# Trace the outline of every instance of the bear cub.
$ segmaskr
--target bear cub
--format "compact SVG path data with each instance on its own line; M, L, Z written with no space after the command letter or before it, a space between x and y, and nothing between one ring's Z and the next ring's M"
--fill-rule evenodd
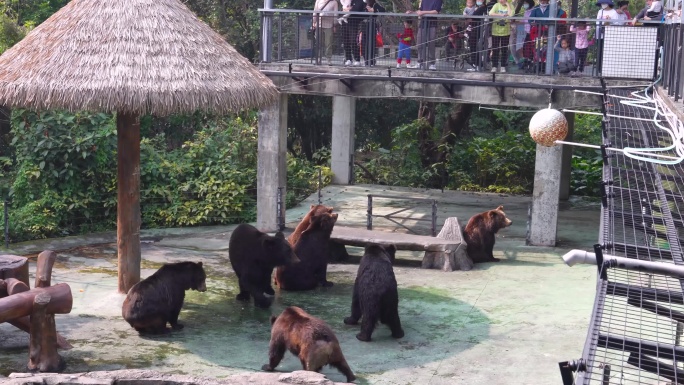
M495 242L495 234L501 229L511 225L512 221L508 219L501 205L495 209L474 215L468 222L463 232L464 239L467 244L467 255L475 262L498 262L499 258L494 258L493 253L493 249Z
M329 251L329 240L338 216L332 213L333 208L322 205L312 205L310 210L290 236L289 241L301 262L296 265L280 267L276 269L275 281L281 289L293 291L310 290L314 289L318 286L328 287L334 284L326 280Z
M128 323L140 333L159 334L169 332L166 326L167 321L174 330L182 329L183 325L178 322L178 317L185 298L185 291L190 289L202 292L206 291L206 275L201 262L179 262L181 263L166 264L150 276L134 285L128 292L122 307L122 316Z
M268 308L274 299L265 296L264 293L271 295L275 294L271 284L273 269L277 266L288 265L300 262L292 248L280 231L274 237L264 233L249 224L240 224L232 233L229 242L229 256L232 267L238 278L240 292L235 299L242 301L249 301L251 295L254 299L255 306L262 308Z
M286 350L297 356L301 362L304 370L319 372L325 365L333 366L346 376L347 382L352 382L356 378L349 366L342 352L338 341L332 330L324 321L309 314L299 307L293 306L287 308L278 316L271 316L272 327L269 348L269 363L262 366L262 370L273 371L281 361Z
M389 326L393 338L402 338L404 334L398 312L398 293L397 284L392 265L395 259L396 249L394 245L386 246L371 244L366 246L365 251L360 263L353 291L351 311L351 316L344 319L344 323L348 325L356 325L361 318L361 332L355 336L359 341L371 341L371 336L378 321Z

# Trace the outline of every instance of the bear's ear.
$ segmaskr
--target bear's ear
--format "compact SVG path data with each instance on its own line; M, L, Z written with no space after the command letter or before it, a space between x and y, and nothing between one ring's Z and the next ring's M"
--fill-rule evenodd
M281 231L277 231L279 232L276 232L275 236L276 238L285 239L284 235Z
M331 206L329 207L327 207L327 209L328 213L332 213L333 211L333 207Z
M200 267L204 266L202 265L204 264L200 261L201 262L197 262L197 266Z
M393 244L388 245L390 246L385 246L385 249L388 254L390 258L391 263L394 264L395 260L396 246Z
M501 205L497 207L496 210L504 211L502 210L504 209L503 205Z
M277 316L273 315L270 317L270 321L271 325L273 325L277 319Z
M311 204L310 209L311 210L315 208L317 206L313 204Z

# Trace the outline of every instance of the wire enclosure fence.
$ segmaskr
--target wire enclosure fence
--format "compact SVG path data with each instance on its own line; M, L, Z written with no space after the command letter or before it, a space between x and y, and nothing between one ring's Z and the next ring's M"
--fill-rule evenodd
M682 252L684 229L681 212L684 207L684 166L654 163L603 149L604 165L603 198L599 242L595 247L597 255L605 253L634 260L656 262L660 266L672 266L677 272L667 275L646 270L636 271L616 265L609 260L599 263L599 277L595 301L582 359L572 363L561 363L561 374L564 366L571 366L578 372L575 377L564 375L564 383L591 384L649 384L684 383L684 349L681 345L684 322L684 269L684 256ZM632 94L627 91L613 90L604 97L606 114L621 116L603 120L604 147L666 148L659 154L677 157L682 155L678 150L666 147L675 140L655 123L674 129L664 118L662 109L656 116L656 103L645 101L644 93ZM629 118L654 118L652 121Z
M682 97L684 89L684 26L680 23L674 23L663 26L664 45L664 54L662 70L663 86L668 92L669 96L673 97L675 101L679 101Z
M488 16L436 15L427 22L411 14L380 13L349 13L343 18L344 12L332 13L281 9L262 11L262 23L270 23L270 34L264 51L272 52L267 62L281 62L319 66L369 66L396 68L406 68L406 56L410 58L411 68L417 65L422 57L424 64L422 69L471 72L490 71L492 67L505 67L507 72L539 75L570 74L578 76L599 76L619 78L652 79L656 72L657 50L665 25L655 24L626 25L598 24L596 19L570 19L507 17L504 22ZM574 55L573 68L567 72L564 65L559 69L559 51L554 50L558 37L566 41ZM404 36L406 21L410 21L413 32L413 38L408 48L399 44ZM588 39L584 39L582 30L588 30ZM547 58L550 54L554 57L547 66ZM321 27L312 28L315 23Z

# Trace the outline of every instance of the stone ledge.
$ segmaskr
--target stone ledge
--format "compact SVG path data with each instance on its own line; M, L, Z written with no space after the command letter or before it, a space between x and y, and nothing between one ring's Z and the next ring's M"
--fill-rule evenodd
M118 370L116 371L102 371L82 373L63 374L53 373L11 373L8 379L2 377L2 383L6 385L34 385L39 384L54 385L161 385L266 385L289 384L312 385L342 385L347 383L339 383L329 380L322 374L309 371L296 371L289 373L274 373L256 372L237 375L219 379L162 373L150 370Z

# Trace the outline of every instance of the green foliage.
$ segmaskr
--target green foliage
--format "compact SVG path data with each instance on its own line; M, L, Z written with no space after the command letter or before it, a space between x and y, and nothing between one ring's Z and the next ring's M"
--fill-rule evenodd
M1 54L8 49L18 42L24 37L26 33L25 28L20 27L15 21L6 15L0 12L0 54Z
M417 187L425 186L427 182L435 176L437 170L435 165L426 169L422 168L420 151L414 142L419 130L427 123L423 120L416 120L410 123L399 126L392 130L392 146L390 150L372 146L365 147L372 150L359 154L359 161L363 163L363 168L355 167L355 180L359 183L371 183Z
M602 179L602 159L598 150L578 147L573 147L571 183L571 194L578 195L598 196L600 193L600 186L599 184ZM582 114L575 114L575 125L573 141L581 143L600 145L602 141L601 122L601 116Z
M467 141L462 140L457 143L453 151L449 169L450 175L449 188L459 189L498 192L522 193L531 191L534 177L535 144L529 135L512 131L507 132L490 138L482 137L474 137Z
M14 110L12 118L12 143L16 156L16 171L10 192L12 206L19 209L11 213L11 230L18 239L40 237L71 233L80 229L97 230L108 227L100 221L103 203L106 211L114 206L101 200L111 189L109 180L115 178L116 168L112 168L112 154L116 147L116 130L111 115L82 113L72 114L60 111L38 113L25 110Z
M12 145L16 154L15 165L6 157L0 157L0 176L7 176L11 199L10 222L11 240L15 241L114 229L116 224L117 185L116 180L116 128L112 115L55 111L38 113L25 110L14 110L12 122ZM220 117L203 114L171 117L163 119L144 118L149 136L141 138L141 214L143 228L237 223L255 220L257 145L256 113L249 113L244 116ZM318 167L314 162L290 156L288 160L288 189L287 204L291 206L318 189ZM173 132L174 127L197 130L180 146L174 146L179 137L168 140L164 132ZM316 152L314 158L323 163L329 162L329 150ZM330 184L332 173L328 167L322 167L323 184ZM169 124L163 130L149 130Z
M601 187L600 183L602 179L602 169L603 163L601 155L589 159L576 155L572 155L571 193L575 195L600 196Z

